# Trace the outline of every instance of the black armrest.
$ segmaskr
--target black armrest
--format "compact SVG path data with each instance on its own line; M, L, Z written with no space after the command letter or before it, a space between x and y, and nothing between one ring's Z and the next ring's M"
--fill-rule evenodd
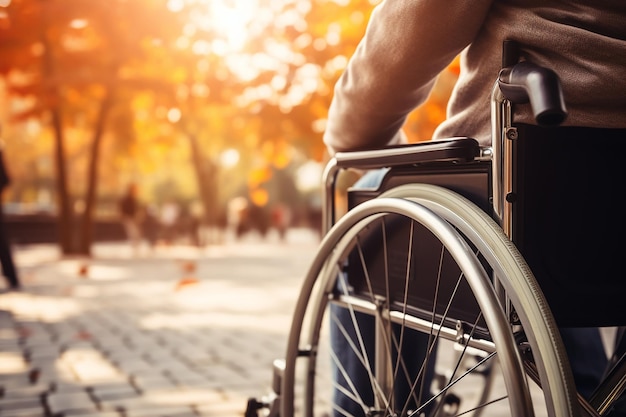
M457 137L448 139L436 140L411 144L393 146L377 150L346 152L340 152L335 155L338 167L343 168L371 169L407 165L413 165L427 162L450 161L467 162L472 160L480 155L480 146L475 139L466 137Z

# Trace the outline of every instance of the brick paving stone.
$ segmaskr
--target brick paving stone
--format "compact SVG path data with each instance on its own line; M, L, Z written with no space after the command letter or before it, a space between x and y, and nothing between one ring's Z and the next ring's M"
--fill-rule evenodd
M7 311L0 319L0 343L5 342L14 342L18 341L20 337L19 332L15 328L15 324L12 318Z
M64 393L83 392L89 387L78 382L73 382L61 379L56 381L52 385L52 392L57 393Z
M272 378L272 369L271 365L255 368L250 368L246 369L245 374L246 378L250 381L254 381L257 383L266 381L268 385L271 384Z
M105 343L101 343L101 341L98 341L97 345L103 355L113 359L128 357L144 357L143 353L139 351L134 347L129 345L121 339L115 340L109 340Z
M55 372L62 369L70 370L68 366L59 361L59 358L42 356L31 359L28 361L31 369L37 369L40 373L49 372Z
M77 362L72 364L72 368L79 380L88 383L103 381L124 381L127 377L118 370L118 369L106 361L98 359L94 360L89 360Z
M224 395L222 390L210 386L205 384L191 387L179 387L178 391L181 397L185 397L189 399L191 403L197 406L202 404L219 402L224 400Z
M41 407L42 405L41 399L38 397L28 397L24 398L0 398L0 411L20 409L26 408L31 409L35 408L36 409Z
M89 326L87 329L90 333L94 335L94 343L98 345L101 349L104 346L111 346L117 344L117 345L121 344L122 340L116 331L103 325L96 326Z
M131 377L134 379L159 379L163 378L168 379L167 374L158 367L153 366L148 369L137 370L131 373Z
M120 359L112 360L112 362L119 370L127 375L143 371L148 371L154 368L154 365L140 357L135 359L129 358L124 358Z
M191 364L197 364L214 363L216 359L215 355L209 348L201 347L186 348L177 348L175 352L176 356L186 363Z
M170 375L170 378L179 386L194 386L201 385L206 383L208 378L198 373L186 372L184 373L175 373Z
M74 412L88 412L97 411L97 406L95 403L86 391L82 391L78 392L56 392L47 396L46 400L50 411L53 415L62 413L66 414Z
M241 401L245 403L248 398L253 397L257 397L261 395L265 395L270 392L269 385L263 386L258 380L253 382L244 383L233 386L224 388L223 392L224 396L228 399L234 399L235 404Z
M101 359L103 356L101 352L96 348L92 346L86 347L74 347L64 350L61 356L62 361L70 363L87 360L94 360Z
M169 361L163 361L154 364L154 369L157 369L167 375L181 375L196 372L187 365L179 360L174 360L170 359Z
M79 411L75 412L71 412L71 417L124 417L123 413L120 411L95 411L86 413Z
M136 409L130 409L125 411L125 416L128 417L198 417L197 413L195 413L191 407L158 407L160 408Z
M221 354L220 357L221 362L224 363L230 364L234 371L240 374L245 374L248 369L253 369L261 367L265 367L266 368L271 367L273 361L268 359L267 357L262 359L258 357L253 357L252 353L251 355L242 354L234 355L228 354Z
M53 345L56 341L54 339L50 334L46 333L37 333L39 334L34 334L27 337L22 340L22 345L28 349L33 349L40 348Z
M139 393L135 387L128 382L125 383L103 384L92 386L90 388L91 395L98 401L103 401L122 398L131 398L139 396Z
M112 361L121 359L126 358L142 358L143 356L141 353L130 347L126 343L121 340L112 340L108 339L103 343L101 339L97 343L99 350L107 357Z
M99 345L101 340L115 339L116 335L114 331L105 326L100 323L96 322L89 322L81 325L78 334L78 336L88 340L91 338L92 340L96 340Z
M45 408L42 404L36 405L24 405L19 408L11 409L0 409L0 415L3 417L49 417Z
M131 347L126 344L122 339L119 339L114 336L108 336L110 337L100 338L93 341L95 347L105 356L110 358L119 355L130 355L135 352Z
M93 341L80 339L77 335L74 338L60 342L65 349L91 349L95 348Z
M238 372L234 370L230 364L218 364L220 365L215 365L204 367L198 370L203 373L202 374L207 376L210 381L221 381L225 383L229 383L232 381L240 381L244 378Z
M5 352L20 352L22 349L19 340L0 340L0 351Z
M244 413L246 404L242 405L238 402L219 402L219 403L203 405L199 407L196 407L196 410L201 417L241 417Z
M37 372L37 382L53 383L61 381L70 382L77 382L76 376L69 366L59 361L54 361L45 364L39 363L33 365Z
M2 394L2 399L15 398L19 398L38 397L45 393L50 392L51 388L49 384L39 382L35 384L18 387L4 387Z
M224 396L221 391L212 387L204 386L202 387L192 387L156 390L148 393L142 397L145 403L169 406L195 406L224 400Z
M15 387L25 387L31 385L31 378L29 372L21 372L14 374L0 374L0 387L10 388Z
M22 352L8 351L0 352L0 374L13 374L23 372L28 369L27 363L23 356Z
M101 404L109 402L112 402L120 400L124 400L134 398L138 398L142 395L136 392L138 391L134 391L126 390L128 391L111 392L107 392L103 393L93 394L96 401Z
M57 343L64 348L79 347L79 346L88 348L91 343L91 341L87 339L83 339L88 335L82 332L78 329L74 328L64 328L62 329L57 329L55 332L55 343Z
M158 355L163 350L162 346L154 337L140 334L133 334L125 336L125 342L134 349L151 353L149 354ZM163 354L168 355L171 353L168 351L164 351Z
M133 375L132 380L133 384L142 392L149 392L155 390L160 390L164 388L174 388L176 385L171 379L160 373L156 374L143 374Z
M160 333L158 338L159 342L163 344L163 346L176 345L181 344L181 340L184 341L185 339L181 334L179 330L175 328L164 328ZM173 311L172 314L176 314Z
M60 347L56 345L52 344L45 344L41 345L34 345L28 346L25 350L26 356L29 362L35 361L39 359L57 359L61 355L62 351Z
M9 327L11 327L13 320L12 316L9 311L1 310L0 311L0 328Z
M216 390L223 390L225 386L223 381L217 380L212 380L208 378L204 381L200 382L198 381L191 384L186 384L184 383L180 384L176 384L176 387L180 389L193 389L201 387L204 388L208 388Z
M152 349L150 346L145 345L140 347L144 353L145 358L150 362L155 364L174 361L176 360L174 355L172 351L168 349L163 349L162 347L154 345Z
M146 412L157 412L161 410L171 410L175 409L179 411L190 411L192 407L188 404L167 403L164 399L163 393L170 393L174 390L162 391L158 397L143 396L134 398L125 398L105 400L100 403L102 410L106 411L123 410L126 416L135 413Z
M26 409L28 408L13 410L2 410L2 417L47 417L47 413L43 407L40 407L36 409Z

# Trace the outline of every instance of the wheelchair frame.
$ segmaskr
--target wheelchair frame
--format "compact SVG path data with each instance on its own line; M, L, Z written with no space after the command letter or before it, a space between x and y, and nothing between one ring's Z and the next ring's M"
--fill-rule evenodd
M576 393L567 358L553 317L537 282L512 242L514 237L512 204L507 204L514 194L513 161L513 141L517 139L517 131L512 122L512 105L530 101L538 124L559 125L566 114L558 77L551 71L525 62L519 63L515 44L505 44L503 69L494 85L491 101L493 147L481 148L469 138L457 138L372 151L337 153L327 165L323 177L323 229L325 236L304 283L295 311L285 359L275 363L274 393L263 401L251 400L246 416L257 415L257 410L266 407L269 415L293 416L296 412L294 406L295 364L301 356L308 358L306 384L311 385L318 354L319 327L329 299L341 305L345 296L333 289L339 281L334 277L344 272L332 266L345 261L336 247L354 247L355 243L343 243L355 239L362 259L358 234L376 221L382 211L416 220L427 227L456 259L480 307L490 333L490 339L475 340L463 330L451 331L449 327L423 323L419 317L410 317L413 326L432 335L436 334L470 348L498 352L513 415L526 416L535 415L528 388L523 381L527 376L541 387L546 400L547 413L551 416L610 416L611 407L626 389L626 360L622 357L589 402ZM393 187L372 200L360 202L343 218L336 220L336 185L339 172L346 169L374 169L388 167L410 166L443 161L452 165L473 162L490 164L489 174L491 185L486 198L492 203L493 212L489 213L455 191L432 185L410 185ZM393 390L389 367L385 358L375 358L376 389L383 391ZM390 324L379 326L377 321L375 332L378 351L393 351L381 341L389 338ZM375 396L375 410L366 415L396 415L385 400ZM486 276L478 262L468 254L476 248L486 258L491 276ZM409 315L405 307L399 312L386 311L390 323L404 323ZM307 388L304 415L312 416L314 388ZM370 307L351 301L350 311L372 311ZM310 316L312 330L304 329L305 318ZM400 415L418 415L404 407ZM520 327L525 331L525 339L517 339ZM459 243L463 239L470 240L471 248ZM311 311L311 303L322 306ZM376 297L371 298L376 310Z

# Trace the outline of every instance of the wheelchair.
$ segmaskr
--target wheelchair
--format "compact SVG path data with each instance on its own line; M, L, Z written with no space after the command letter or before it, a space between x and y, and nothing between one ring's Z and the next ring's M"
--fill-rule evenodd
M493 146L485 148L472 138L460 137L369 151L337 153L324 172L324 236L306 276L295 309L284 359L274 361L273 392L262 398L249 400L246 416L308 416L353 415L337 406L332 396L343 395L356 403L360 414L370 417L480 415L544 416L610 416L626 385L626 356L618 357L595 393L587 400L578 395L558 327L626 326L626 310L620 305L625 289L624 272L618 268L625 228L618 204L624 178L621 158L626 138L626 130L561 127L566 111L559 80L554 71L518 59L516 44L505 42L503 67L494 84L491 99ZM337 177L346 169L376 170L386 169L379 187L348 190L347 212L338 219ZM352 381L339 352L328 343L332 330L357 357L366 373L365 381ZM538 124L528 125L513 123L513 107L528 103ZM418 354L408 341L416 334L423 335L424 347ZM348 325L334 314L338 308L350 319ZM367 385L366 394L356 384Z

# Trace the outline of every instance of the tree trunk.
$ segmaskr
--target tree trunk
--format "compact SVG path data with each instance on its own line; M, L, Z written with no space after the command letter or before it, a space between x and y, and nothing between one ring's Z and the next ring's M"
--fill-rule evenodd
M57 178L56 182L58 209L58 241L62 254L69 254L73 252L74 248L74 223L73 212L67 182L67 170L66 170L64 137L61 119L60 110L56 108L52 110L52 122L56 140L55 153L55 162Z
M195 134L187 133L190 143L193 163L195 170L198 184L198 188L204 211L204 223L211 225L216 225L218 220L217 217L218 213L217 206L217 184L216 180L217 166L212 160L204 158L200 149L197 138Z
M67 173L65 157L65 148L61 109L58 88L54 87L50 87L47 93L56 98L57 104L51 108L52 125L55 138L55 159L57 196L58 208L58 241L62 253L67 254L72 253L74 246L74 225L73 212L67 180ZM54 79L55 70L53 60L51 43L46 35L45 25L42 26L40 36L41 40L44 46L44 53L42 62L44 75Z
M93 221L98 185L98 173L100 149L106 120L111 104L111 96L108 90L101 103L98 115L90 152L90 159L88 175L88 181L85 200L84 212L82 213L79 243L77 247L77 253L90 256L93 237Z

